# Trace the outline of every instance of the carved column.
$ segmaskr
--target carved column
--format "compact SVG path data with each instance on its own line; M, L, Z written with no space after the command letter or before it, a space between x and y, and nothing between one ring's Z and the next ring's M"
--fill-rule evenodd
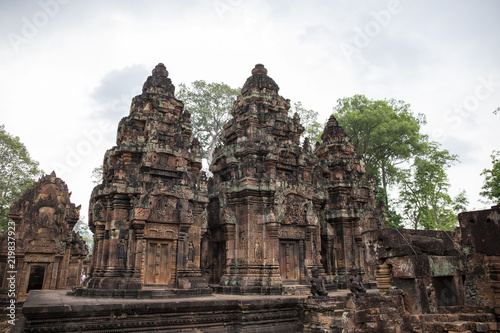
M135 255L135 260L133 264L133 278L139 278L141 282L144 281L143 260L144 238L144 234L145 220L134 220L133 225L135 237L135 247L134 251Z
M236 229L234 224L226 224L224 227L224 239L226 239L226 272L224 273L229 273L229 268L231 264L231 263L235 263L237 259L236 256L237 252L236 247Z
M60 265L61 257L57 256L55 259L54 264L53 262L52 270L49 270L51 275L50 288L51 290L57 288L58 278L59 269Z
M95 265L94 276L100 275L102 271L103 267L104 247L105 222L99 221L95 222L96 227L95 242L94 246L95 256Z
M329 275L333 275L335 267L334 266L334 249L333 236L327 236L326 239L326 255L327 257L325 258L326 262L326 274Z
M69 275L69 268L71 252L71 246L67 245L64 255L62 256L62 260L59 268L57 285L56 289L62 289L66 288L67 284L67 278Z
M355 265L355 251L354 249L355 245L353 229L353 221L344 221L342 224L343 232L343 236L344 256L344 268L347 273L351 266Z
M183 279L186 275L187 251L187 242L189 227L189 225L184 224L179 227L179 234L177 244L177 260L176 264L177 272L176 277L177 277L176 281L177 287L182 289L186 289L190 288L187 282Z
M391 286L391 267L384 261L383 265L378 265L376 271L376 275L377 287L379 290L381 295L384 296Z
M265 225L266 235L267 233L267 238L264 243L264 256L269 255L266 257L266 263L269 268L272 272L269 278L269 286L281 286L282 282L280 273L279 268L279 253L280 249L279 236L279 223L272 221Z
M105 276L122 277L126 271L127 253L126 251L129 226L129 220L128 222L130 204L128 195L116 194L112 200L112 220L109 227L109 241L108 239L109 250L108 261Z

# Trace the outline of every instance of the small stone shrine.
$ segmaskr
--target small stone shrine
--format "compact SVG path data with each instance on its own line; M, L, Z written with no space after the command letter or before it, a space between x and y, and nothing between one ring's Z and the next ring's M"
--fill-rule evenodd
M183 103L174 97L174 87L163 64L158 64L144 85L142 94L133 99L129 116L122 119L118 127L117 145L105 153L103 168L103 183L95 187L90 200L89 224L95 238L88 294L114 294L121 291L162 290L185 294L195 294L211 292L200 271L200 253L201 233L206 224L207 184L205 175L201 171L201 153L199 143L195 140L191 143L190 113L183 109Z
M2 293L2 298L6 298L9 285L7 277L11 276L8 272L15 271L16 283L17 301L24 301L31 290L44 289L69 289L80 284L83 261L88 253L87 245L73 229L79 218L80 206L76 207L70 200L71 195L68 191L67 185L53 173L44 176L27 189L19 199L12 203L9 214L15 225L15 236L8 237L8 231L14 228L10 228L0 235L0 289ZM10 260L9 249L13 247L11 241L15 238L15 261Z

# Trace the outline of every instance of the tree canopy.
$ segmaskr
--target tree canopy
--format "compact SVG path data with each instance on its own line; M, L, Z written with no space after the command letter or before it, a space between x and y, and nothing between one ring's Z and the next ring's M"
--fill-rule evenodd
M371 100L363 95L355 95L351 97L339 99L334 109L334 115L356 148L358 154L364 156L368 174L374 175L382 186L385 198L385 203L388 207L387 186L395 183L399 165L407 161L421 150L426 137L420 132L421 126L426 123L424 114L413 115L409 104L392 99L388 100Z
M435 230L451 230L457 225L457 213L465 209L468 202L464 192L463 191L453 200L448 193L450 185L446 171L450 167L458 161L458 156L451 154L445 149L440 149L439 143L431 142L426 145L424 152L414 158L411 166L406 169L400 170L398 177L399 189L399 198L397 202L402 211L403 218L415 229L420 228Z
M39 168L39 162L32 160L24 144L20 141L19 137L15 137L5 131L5 126L0 124L0 172L1 176L0 181L0 231L4 230L8 223L9 219L8 215L11 203L19 198L26 189L33 184L36 179L40 177L43 173Z
M217 144L224 125L231 117L231 111L233 104L240 92L241 88L233 88L226 84L222 83L208 83L202 80L192 82L190 86L181 83L175 97L184 102L185 107L191 114L191 123L193 127L193 136L198 139L201 145L203 157L207 160L208 166L211 163L213 152ZM310 141L320 141L321 135L324 125L318 122L318 112L303 107L302 103L298 100L291 109L291 112L299 114L301 123L305 128L302 138L308 137Z
M101 165L97 167L95 167L92 171L91 177L93 185L98 185L102 183L103 181L103 166Z
M301 125L304 126L304 131L302 135L302 139L309 138L310 142L320 142L323 131L325 124L318 121L318 112L313 110L304 108L299 100L298 102L295 102L292 108L292 112L296 112L299 116Z
M421 133L421 128L426 122L425 115L413 113L409 104L394 99L384 100L371 100L363 95L355 95L351 97L339 99L334 109L334 115L356 148L356 152L364 157L368 175L374 175L379 185L379 198L385 202L391 227L401 227L406 224L416 228L447 230L457 225L456 213L465 209L468 203L465 191L461 193L453 200L448 193L450 185L446 172L454 163L458 162L458 157L441 148L438 143L429 141L427 136ZM389 188L393 189L391 194L396 194L394 199L389 199Z
M484 169L481 174L481 175L485 177L483 186L480 195L486 198L491 201L497 205L500 205L500 151L493 151L491 155L492 165L491 169Z
M200 141L202 152L202 157L206 159L209 166L211 162L213 153L224 125L230 118L230 112L237 95L240 95L240 88L232 88L228 85L223 83L208 83L202 80L193 81L190 86L181 83L175 97L183 101L186 109L191 113L191 123L193 127L193 135Z
M74 231L78 233L87 244L89 248L89 256L92 254L94 241L93 234L89 227L87 223L86 223L82 220L78 220L73 229Z

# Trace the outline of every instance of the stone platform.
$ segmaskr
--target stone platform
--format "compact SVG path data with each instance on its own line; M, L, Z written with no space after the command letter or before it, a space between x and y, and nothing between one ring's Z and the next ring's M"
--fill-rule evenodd
M308 296L260 296L216 295L203 297L175 299L130 299L77 297L65 295L67 291L32 291L23 308L23 313L26 317L25 332L191 332L302 332L302 326L299 318L302 304Z
M497 323L491 309L463 307L439 307L439 313L429 314L411 314L407 312L402 294L395 294L380 296L376 290L369 290L366 297L349 297L349 290L341 290L329 293L328 297L314 297L303 295L271 296L253 295L224 295L216 294L202 297L153 299L99 298L69 296L62 289L52 291L32 291L23 307L23 314L25 319L23 332L215 332L299 332L314 333L318 332L347 333L390 332L399 333L444 332L499 332Z

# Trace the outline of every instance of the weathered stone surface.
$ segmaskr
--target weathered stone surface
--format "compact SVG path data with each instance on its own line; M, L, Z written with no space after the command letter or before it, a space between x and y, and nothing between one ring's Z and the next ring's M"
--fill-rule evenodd
M455 332L468 332L497 331L495 325L483 324L483 322L492 322L492 313L496 314L498 322L500 311L500 278L500 246L497 239L500 234L500 207L496 206L488 210L461 213L459 217L460 227L451 232L418 230L401 230L389 229L367 231L363 235L368 261L372 263L378 263L377 277L384 286L392 285L386 295L393 293L392 288L399 288L403 301L405 313L410 314L411 327L412 331Z
M142 94L133 99L129 116L122 119L118 127L117 145L106 152L103 167L103 183L94 189L90 202L89 223L95 238L91 277L88 284L90 289L132 289L157 288L205 293L210 291L205 280L201 277L200 264L200 253L201 233L206 224L207 184L205 173L201 172L201 154L199 144L196 140L191 141L190 113L183 109L183 103L174 97L174 87L163 64L158 64L144 85ZM92 290L91 294L101 293Z
M360 268L360 273L367 273L365 280L373 280L375 273L375 265L369 265L365 259L362 238L362 232L379 229L385 227L385 215L382 208L376 206L376 184L373 178L367 179L365 167L362 158L356 155L354 147L351 143L333 115L328 121L323 133L321 144L316 147L315 154L318 159L318 165L315 169L314 176L315 181L322 189L326 200L321 203L321 220L326 222L322 227L323 253L327 274L333 275L342 287L347 287L346 276L352 266Z
M71 195L68 191L67 185L53 173L49 175L45 175L24 192L20 199L12 203L9 215L15 224L15 229L13 225L0 236L0 285L3 296L7 296L8 284L7 277L11 276L5 272L14 270L17 301L24 301L31 289L67 289L80 284L83 260L88 255L88 249L85 243L79 235L72 230L79 218L80 206L76 207L70 200ZM15 247L15 262L9 252L9 247L12 251ZM15 231L15 236L9 237L8 231ZM15 246L10 242L15 240Z
M74 298L56 293L32 293L24 310L27 320L26 331L135 331L154 332L158 331L249 332L493 332L498 330L500 287L500 246L497 240L500 233L500 208L460 214L460 228L452 232L385 229L383 207L376 207L375 181L366 178L364 164L334 117L329 119L320 143L312 150L308 141L299 143L303 128L297 115L289 116L290 101L278 95L279 87L260 63L253 69L233 107L231 120L226 124L210 168L213 175L208 185L202 172L199 145L191 141L190 115L174 97L174 88L163 65L159 64L145 83L142 94L133 99L130 115L120 122L116 146L107 152L104 161L104 182L95 188L91 197L90 220L96 237L89 287L75 289L74 294L109 298ZM307 298L303 296L235 296L231 294L266 294L303 295L308 289L310 273L313 269L316 286L325 283L331 289L347 286L349 268L354 266L357 285L377 279L382 296L373 291L358 299L345 291ZM222 295L193 299L167 299L182 296L196 296L209 291L207 281Z
M474 306L485 306L494 307L497 316L497 320L500 320L500 244L499 240L500 230L500 206L493 206L491 209L479 211L466 212L459 214L459 220L462 237L462 242L467 255L467 271L466 284L467 292L465 296L466 300L466 304Z
M225 125L221 145L216 149L210 170L214 174L209 183L208 232L205 237L203 263L211 283L221 285L220 292L255 293L281 293L282 284L308 284L307 273L314 267L319 267L321 275L331 287L338 282L336 276L345 274L353 264L375 273L374 268L367 269L361 245L361 233L365 230L381 227L383 223L383 213L375 207L375 183L366 180L363 163L332 116L322 137L323 141L313 152L307 140L301 145L300 136L304 129L297 114L289 116L290 101L280 96L278 85L269 77L263 65L257 64L242 88L242 95L237 98L232 111L233 118Z
M300 305L303 298L297 297L280 298L270 297L239 297L219 295L215 297L201 297L178 300L157 300L103 299L72 297L56 292L34 292L25 304L23 312L27 319L24 332L118 332L254 332L276 332L289 333L302 331L299 319Z

